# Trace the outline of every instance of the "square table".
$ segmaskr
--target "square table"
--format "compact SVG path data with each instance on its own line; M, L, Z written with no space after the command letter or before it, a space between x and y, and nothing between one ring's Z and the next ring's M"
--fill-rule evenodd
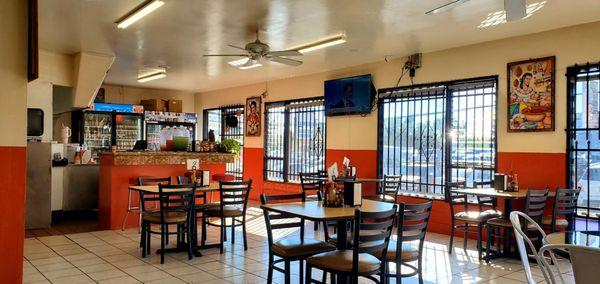
M159 185L132 186L133 185L129 187L130 190L134 190L146 194L159 194ZM220 182L212 182L207 186L199 186L196 188L196 192L214 192L220 190ZM221 244L208 244L201 246L197 244L197 239L196 235L194 238L196 243L194 246L193 254L198 257L202 255L199 251L201 249L212 248L217 247ZM173 248L166 248L165 251L168 252L183 252L187 251L186 245L183 243L181 247ZM169 192L176 192L176 190L170 189ZM195 234L197 234L197 230L194 230ZM160 253L160 250L157 250L157 253ZM196 213L193 214L196 216Z
M395 204L390 203L363 199L361 206L328 207L324 207L322 201L293 202L294 203L278 203L262 205L261 208L270 211L294 217L310 220L315 222L330 221L337 221L337 234L338 236L337 247L341 250L347 249L347 221L354 219L355 209L358 208L366 212L381 212L391 210Z

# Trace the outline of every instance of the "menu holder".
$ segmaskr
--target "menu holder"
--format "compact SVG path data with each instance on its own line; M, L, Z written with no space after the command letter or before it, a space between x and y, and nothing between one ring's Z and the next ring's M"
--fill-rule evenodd
M210 171L206 170L199 170L199 175L200 179L199 184L204 187L205 186L209 186L210 184Z
M506 191L507 187L508 179L507 175L498 173L497 172L494 176L494 187L496 191L500 191L501 192Z
M348 182L348 181L344 183L344 205L353 206L358 206L362 204L362 185L361 183L353 182Z

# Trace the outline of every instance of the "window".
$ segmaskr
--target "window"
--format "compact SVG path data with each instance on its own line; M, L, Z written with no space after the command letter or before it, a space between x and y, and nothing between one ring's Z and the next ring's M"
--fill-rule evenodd
M443 196L445 183L453 181L466 181L469 186L475 181L486 181L492 179L496 166L496 121L497 77L490 77L468 80L379 90L379 175L402 175L401 191L421 194Z
M317 172L325 169L326 121L322 98L267 103L265 107L265 133L264 174L265 180L285 182L299 182L299 172Z
M243 151L244 129L244 107L241 105L236 105L213 109L204 110L203 128L204 132L204 139L208 139L208 134L210 130L213 130L215 135L215 141L218 142L225 139L233 139L239 142L242 146L239 155L234 162L226 164L226 173L233 175L240 180L243 178ZM234 123L237 118L237 124L234 128ZM230 123L227 123L228 119Z
M581 66L575 66L567 69L568 83L567 133L568 179L567 185L571 188L582 188L579 197L577 215L586 219L590 218L595 219L600 217L600 189L598 185L600 181L600 127L599 123L600 115L600 63Z

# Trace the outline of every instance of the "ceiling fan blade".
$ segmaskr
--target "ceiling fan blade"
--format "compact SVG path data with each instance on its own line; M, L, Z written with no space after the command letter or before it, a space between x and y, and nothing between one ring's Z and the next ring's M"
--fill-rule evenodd
M283 51L271 51L267 53L268 55L277 56L300 56L304 55L297 50L285 50Z
M227 46L232 47L237 49L246 50L245 48L229 44L229 45Z
M302 61L300 61L292 59L276 56L271 56L266 58L268 59L268 60L279 63L292 66L298 66L302 64Z
M202 56L207 57L216 56L223 57L246 57L249 55L245 54L206 54Z
M464 3L470 1L468 0L454 0L445 4L426 12L425 14L430 15L436 14L440 13L445 12L454 8Z
M526 12L526 1L524 0L504 0L504 7L506 14L506 18L507 22L517 21L522 19L526 17L527 13Z

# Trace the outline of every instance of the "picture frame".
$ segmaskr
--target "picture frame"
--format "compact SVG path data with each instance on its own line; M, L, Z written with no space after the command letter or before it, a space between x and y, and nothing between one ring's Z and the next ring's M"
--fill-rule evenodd
M261 135L262 114L261 109L262 111L262 97L257 96L255 97L251 97L247 98L246 103L245 110L244 115L245 113L245 132L246 136L256 137Z
M507 66L507 132L530 132L551 131L555 131L555 56L544 57L508 63Z

